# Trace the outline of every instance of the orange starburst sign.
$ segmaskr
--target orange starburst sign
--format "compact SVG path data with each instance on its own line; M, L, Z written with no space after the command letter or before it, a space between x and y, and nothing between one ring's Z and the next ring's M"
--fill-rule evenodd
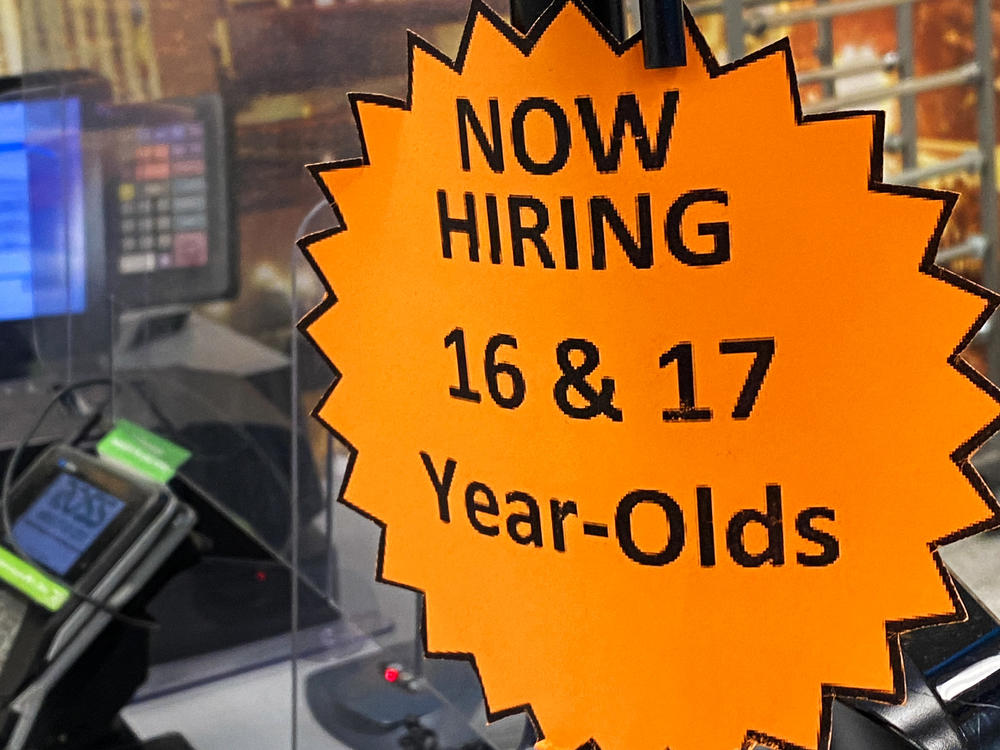
M365 158L313 167L341 225L301 242L331 292L302 328L337 367L336 385L317 415L354 449L343 499L385 526L379 576L425 594L425 642L430 653L473 656L494 714L528 705L551 747L574 748L591 740L606 750L729 750L752 738L812 749L823 742L824 699L835 685L892 694L895 684L887 633L925 618L956 615L933 545L990 517L989 499L966 461L999 414L995 390L957 355L997 304L994 296L932 265L953 195L881 185L883 118L872 112L803 119L785 41L725 69L714 61L690 18L687 66L647 71L636 39L619 45L577 3L557 3L524 38L483 5L475 3L456 62L412 36L409 101L353 96Z

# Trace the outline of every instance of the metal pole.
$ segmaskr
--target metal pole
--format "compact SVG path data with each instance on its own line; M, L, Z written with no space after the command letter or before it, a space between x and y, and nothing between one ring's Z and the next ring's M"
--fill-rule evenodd
M639 0L641 22L643 34L644 60L646 68L663 68L684 66L686 62L686 45L683 8L681 0Z
M935 177L964 172L975 173L979 172L982 166L983 158L978 149L973 149L953 159L924 166L906 170L891 176L890 180L895 183L902 184L918 185Z
M981 225L982 233L987 243L984 259L983 280L988 288L996 290L1000 281L998 274L997 253L1000 246L1000 219L998 215L998 200L995 157L996 144L995 81L995 70L993 60L993 32L991 12L991 0L975 0L975 36L977 60L980 68L978 95L978 140L983 159L980 173ZM995 326L988 345L989 372L995 380L1000 374L1000 339Z
M831 99L822 100L803 107L805 114L843 109L860 105L876 103L888 99L927 92L949 87L969 84L980 81L982 73L978 63L969 63L958 68L916 78L903 80L898 83L888 86L863 89L853 93Z
M912 4L905 4L897 7L896 12L898 63L898 73L901 81L915 77L914 30L914 9ZM917 121L917 103L915 94L900 96L900 122L901 148L903 168L907 170L915 169L917 163L918 138Z
M834 62L833 18L823 18L818 21L817 28L818 35L815 53L821 67L827 68L832 66ZM836 79L828 79L823 81L824 96L830 98L836 96ZM828 5L830 0L816 0L819 5Z
M837 66L826 66L797 74L800 85L836 79L875 72L889 72L895 70L897 65L897 54L891 51L878 60L850 63Z
M743 0L726 0L723 10L725 23L727 49L729 61L735 61L745 55L745 24L743 16Z
M690 4L688 6L693 15L697 16L723 12L729 0L703 0L703 1ZM772 5L776 0L743 0L742 4L744 8L752 8L767 5Z
M762 32L766 29L814 21L824 18L830 18L865 11L911 4L917 0L847 0L843 2L809 7L770 14L765 14L758 11L753 13L750 28L754 33Z
M983 258L988 244L987 240L983 237L979 235L973 235L963 242L957 245L948 248L944 248L939 251L937 255L936 262L940 265L946 265L957 260L971 258Z

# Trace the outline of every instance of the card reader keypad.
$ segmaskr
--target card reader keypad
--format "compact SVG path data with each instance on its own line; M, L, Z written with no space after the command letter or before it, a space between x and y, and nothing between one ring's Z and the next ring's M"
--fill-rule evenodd
M122 274L147 273L165 269L201 267L207 265L209 250L204 126L198 122L135 129L133 143L127 146L120 165L120 180L117 190L117 231L120 250L117 270Z

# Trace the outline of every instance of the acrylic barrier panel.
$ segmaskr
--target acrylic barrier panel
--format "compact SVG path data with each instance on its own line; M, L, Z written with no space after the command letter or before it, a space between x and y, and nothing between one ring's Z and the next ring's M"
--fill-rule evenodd
M25 54L32 67L22 73L22 91L29 107L53 97L53 108L74 114L73 148L41 162L67 199L65 255L70 259L67 286L74 290L73 261L86 266L85 296L69 296L68 327L52 332L40 315L32 329L37 339L50 348L66 347L103 373L108 398L91 408L101 416L93 437L128 422L150 431L191 453L169 483L176 494L195 509L200 520L194 536L200 556L197 563L176 573L147 608L160 627L152 637L151 657L154 667L141 696L159 695L257 666L263 659L288 658L293 580L288 564L292 500L290 483L293 435L286 406L289 390L288 355L237 330L202 306L232 298L238 285L238 245L230 221L229 183L232 171L224 106L218 89L167 98L149 90L125 100L106 69L66 72L59 58ZM108 5L108 41L125 46L135 18L116 16ZM22 8L26 25L33 12L48 20L63 4L43 3ZM225 649L233 651L226 659L211 658ZM44 259L44 249L35 245L32 254ZM261 641L271 643L266 649L251 648Z

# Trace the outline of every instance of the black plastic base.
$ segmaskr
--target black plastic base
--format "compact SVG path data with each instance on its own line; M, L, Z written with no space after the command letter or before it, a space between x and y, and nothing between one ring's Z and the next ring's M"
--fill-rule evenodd
M306 697L313 716L332 736L354 750L397 750L401 747L446 749L491 747L481 740L469 724L482 698L482 692L474 672L467 662L444 659L423 660L421 665L413 665L413 644L404 644L361 659L316 672L306 682ZM405 670L422 671L423 679L435 687L426 684L412 690L385 680L384 669L388 663L400 664ZM532 747L535 738L528 724L517 747ZM429 735L414 745L421 734Z

